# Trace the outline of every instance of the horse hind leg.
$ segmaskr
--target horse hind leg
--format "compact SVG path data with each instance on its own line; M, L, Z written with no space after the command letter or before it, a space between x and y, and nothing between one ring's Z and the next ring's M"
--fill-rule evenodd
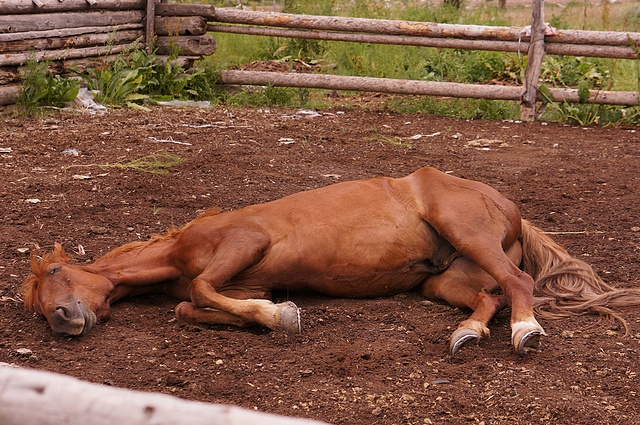
M499 287L495 279L474 263L461 256L453 262L447 270L428 279L422 287L422 294L429 298L442 299L452 305L473 310L473 312L469 318L461 322L450 338L449 354L453 357L461 347L472 342L478 342L482 339L490 336L488 324L497 312L501 311L508 303L506 296L491 294L491 292ZM516 243L506 252L510 259L516 263L520 261L521 252L520 244Z

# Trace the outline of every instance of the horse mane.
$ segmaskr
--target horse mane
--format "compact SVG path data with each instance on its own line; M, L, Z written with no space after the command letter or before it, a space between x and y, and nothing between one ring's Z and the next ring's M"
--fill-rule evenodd
M31 273L21 284L19 290L23 300L25 308L29 311L38 311L38 307L36 301L36 294L37 284L44 275L46 267L54 261L54 252L45 253L38 263L38 251L37 247L32 253L30 261ZM177 237L188 228L201 219L218 214L222 211L218 208L210 208L195 219L179 229L172 226L165 235L153 235L148 241L134 242L128 243L116 248L99 258L105 259L137 249L152 244ZM55 261L60 261L67 262L70 260L62 250L59 258L55 258Z
M25 308L29 311L38 311L36 300L36 291L37 285L44 273L44 269L51 263L53 262L53 252L44 254L39 263L37 258L38 248L36 245L36 249L32 252L30 260L31 274L21 283L19 290L23 300ZM63 260L68 260L65 254Z
M604 282L587 263L573 257L563 248L537 228L525 220L522 220L522 238L523 252L522 269L531 275L535 281L534 292L534 309L541 318L555 319L592 313L613 318L621 323L625 330L625 336L630 332L627 322L615 309L640 305L640 288L616 288Z

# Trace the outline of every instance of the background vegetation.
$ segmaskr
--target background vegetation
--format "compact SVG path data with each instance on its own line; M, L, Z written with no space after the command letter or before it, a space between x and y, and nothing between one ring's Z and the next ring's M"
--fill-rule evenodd
M268 87L262 89L232 93L214 86L218 70L242 66L254 61L303 62L325 73L448 82L522 84L527 56L509 53L319 41L216 33L217 53L200 61L189 73L173 63L165 64L152 55L137 51L114 62L110 68L83 75L84 85L99 92L97 101L110 105L142 105L163 99L174 98L202 100L239 105L284 105L314 108L329 108L337 106L334 99L317 90ZM463 1L460 9L438 2L421 2L405 0L316 0L312 2L300 0L208 0L215 7L242 7L252 9L321 15L413 20L443 23L503 26L525 26L530 24L531 7L528 2L506 1L507 8L501 8L497 0ZM638 60L603 59L548 55L543 64L541 83L548 87L636 91L640 89ZM640 6L637 2L599 3L581 0L559 5L545 3L545 17L555 28L621 31L640 31ZM515 119L519 116L519 106L516 102L467 99L442 99L423 96L388 96L379 107L402 112L418 112L451 115L464 118ZM601 105L550 103L541 119L581 124L636 124L640 122L640 109ZM22 103L32 105L36 99L25 90ZM45 85L69 84L59 79L49 79ZM348 107L350 103L342 98L340 107Z

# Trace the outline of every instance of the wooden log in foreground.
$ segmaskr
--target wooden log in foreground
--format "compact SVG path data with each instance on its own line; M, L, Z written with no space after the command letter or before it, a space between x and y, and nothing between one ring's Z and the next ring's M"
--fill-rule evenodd
M3 15L12 14L26 14L73 11L102 9L113 10L119 10L144 9L145 4L145 0L101 0L93 5L86 0L39 0L41 6L36 5L33 0L0 0L0 10Z
M320 425L321 422L298 418L290 418L248 410L233 406L220 405L189 401L162 394L139 392L84 382L68 376L33 370L0 366L0 424L5 425L121 425L223 425L246 424L275 425Z
M378 92L397 94L424 95L442 97L471 98L480 98L492 100L510 100L519 101L523 91L523 87L515 86L506 86L406 80L366 77L359 77L313 74L303 74L253 71L226 70L221 72L219 82L223 84L248 85L270 85L286 87L317 88L321 89ZM591 91L588 103L633 106L639 105L637 92L599 91ZM550 88L554 102L579 102L578 90L573 89L560 89ZM539 95L538 100L543 100Z
M93 26L106 26L123 24L138 23L143 22L144 12L140 10L129 10L127 11L108 11L65 13L35 14L5 15L0 15L0 33L8 33L38 31L52 30L64 28L69 28Z

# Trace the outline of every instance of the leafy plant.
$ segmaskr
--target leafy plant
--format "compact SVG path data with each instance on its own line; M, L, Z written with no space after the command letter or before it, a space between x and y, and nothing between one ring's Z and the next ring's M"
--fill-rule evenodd
M89 88L97 92L96 101L108 105L125 105L135 108L140 108L139 103L150 103L160 100L168 100L182 97L203 98L198 90L204 87L210 92L210 86L205 84L201 78L196 85L189 85L203 75L207 74L203 68L195 68L188 73L177 61L177 50L165 61L161 60L155 53L148 53L142 49L137 49L123 53L106 67L88 70L85 74L80 74Z
M42 106L63 106L77 97L80 85L78 81L73 79L60 77L49 72L49 62L38 62L32 57L27 63L24 69L20 73L22 89L18 98L18 103L27 113L31 113L35 107Z

